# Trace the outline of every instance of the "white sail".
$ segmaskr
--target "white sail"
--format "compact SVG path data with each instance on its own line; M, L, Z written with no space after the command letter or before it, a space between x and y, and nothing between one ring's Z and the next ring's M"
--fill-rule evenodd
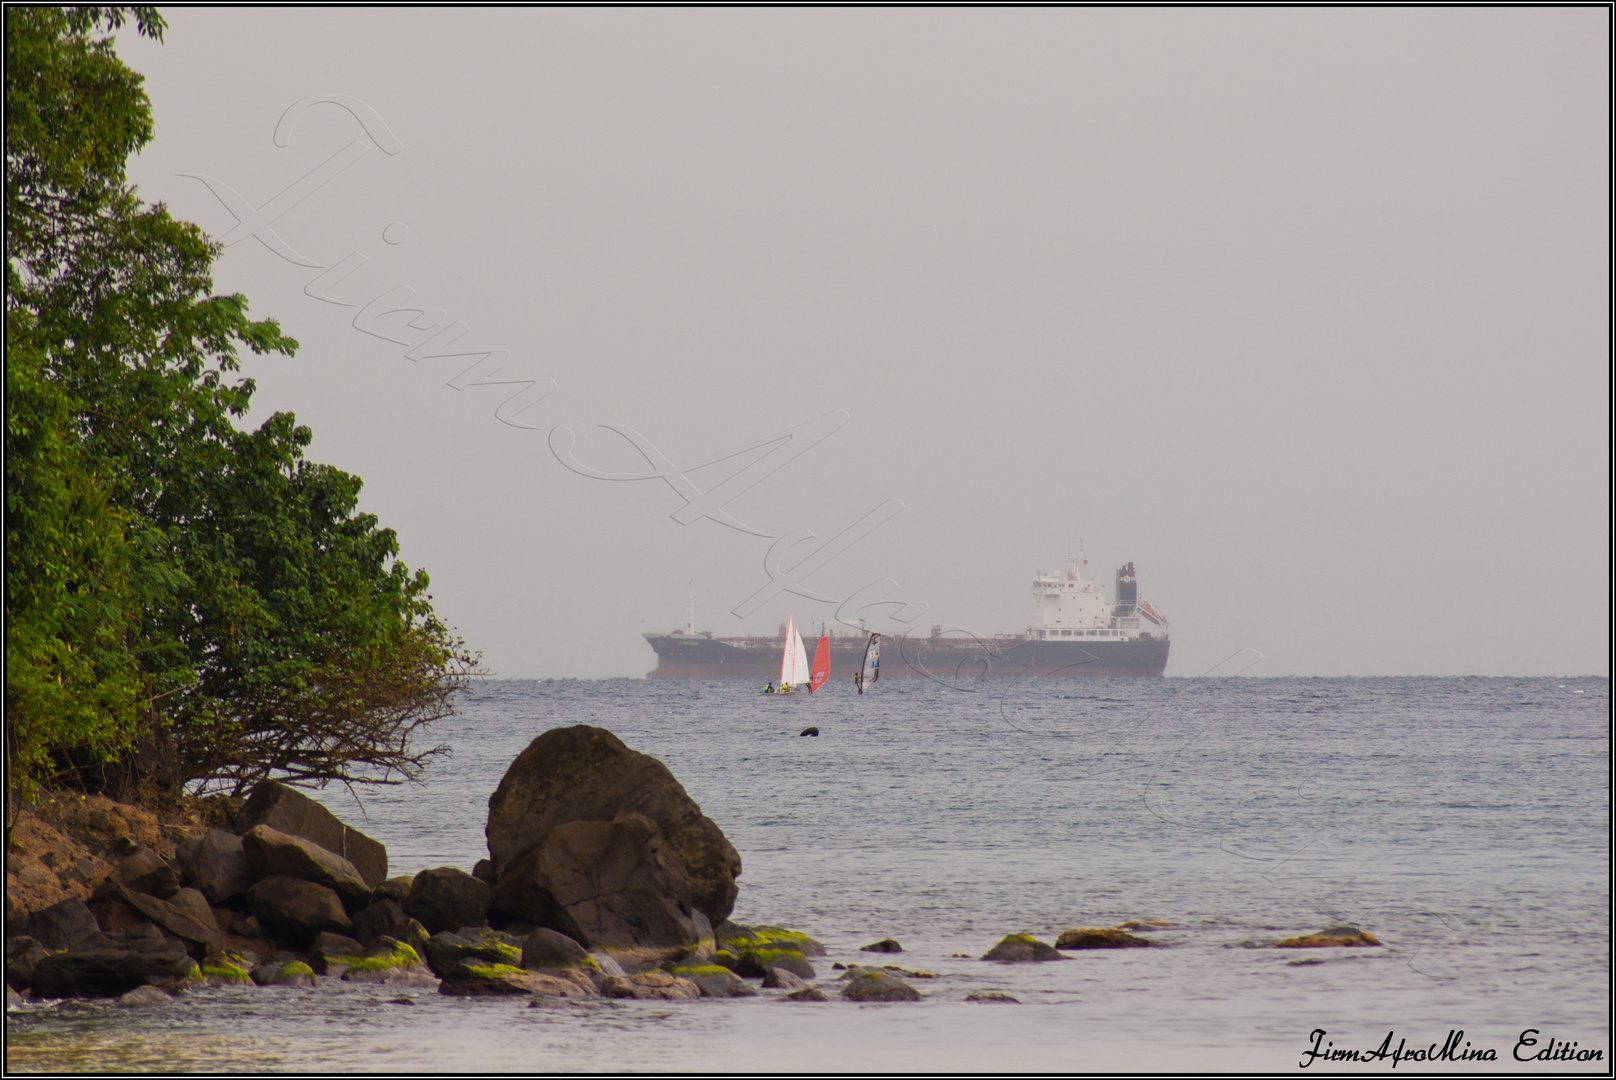
M793 630L794 656L795 669L793 683L800 685L809 683L811 679L809 663L804 643L800 635Z

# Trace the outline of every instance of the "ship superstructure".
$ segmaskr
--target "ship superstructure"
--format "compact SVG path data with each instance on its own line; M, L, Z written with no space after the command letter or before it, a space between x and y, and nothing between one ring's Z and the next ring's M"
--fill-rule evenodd
M1151 677L1163 674L1170 646L1165 618L1139 596L1134 566L1131 561L1117 570L1114 594L1110 600L1094 581L1084 576L1082 555L1071 555L1063 572L1035 574L1032 585L1033 613L1024 633L981 636L962 628L933 625L929 632L883 633L882 678L923 676L945 679L989 677ZM665 634L644 634L659 659L648 678L752 678L761 681L777 676L787 628L783 624L778 635L717 638L709 631L695 632L693 614L686 628ZM833 682L850 679L862 661L867 633L821 624L821 636L829 638ZM811 623L797 628L811 634ZM810 650L817 644L804 634Z

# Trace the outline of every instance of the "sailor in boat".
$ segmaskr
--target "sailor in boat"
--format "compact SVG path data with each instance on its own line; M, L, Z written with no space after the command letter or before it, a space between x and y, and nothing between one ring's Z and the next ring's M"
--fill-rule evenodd
M768 694L772 694L777 693L771 682L767 683L763 693Z

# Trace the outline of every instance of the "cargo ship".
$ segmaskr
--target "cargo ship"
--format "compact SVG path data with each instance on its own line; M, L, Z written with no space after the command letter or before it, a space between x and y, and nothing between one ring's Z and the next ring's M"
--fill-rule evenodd
M1130 562L1117 569L1115 591L1111 600L1082 571L1084 559L1074 554L1060 573L1036 573L1032 582L1033 616L1024 633L987 636L934 624L928 632L882 633L881 678L922 677L950 680L990 677L1157 677L1163 673L1171 646L1166 618L1139 595L1134 565ZM646 677L693 679L748 678L762 682L779 677L787 627L770 636L716 637L709 631L695 631L693 601L691 618L684 629L643 635L657 655L658 664ZM850 679L862 660L868 633L860 629L822 624L821 635L830 638L832 681ZM818 642L804 633L805 644L811 652Z

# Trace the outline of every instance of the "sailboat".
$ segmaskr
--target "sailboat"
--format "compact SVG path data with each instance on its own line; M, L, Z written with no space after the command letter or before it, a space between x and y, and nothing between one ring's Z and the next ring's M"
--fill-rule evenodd
M792 693L799 686L810 683L811 678L805 646L794 626L794 621L789 618L782 657L781 675L778 693Z
M870 633L860 671L854 675L854 679L857 690L861 694L875 683L879 676L880 633Z

